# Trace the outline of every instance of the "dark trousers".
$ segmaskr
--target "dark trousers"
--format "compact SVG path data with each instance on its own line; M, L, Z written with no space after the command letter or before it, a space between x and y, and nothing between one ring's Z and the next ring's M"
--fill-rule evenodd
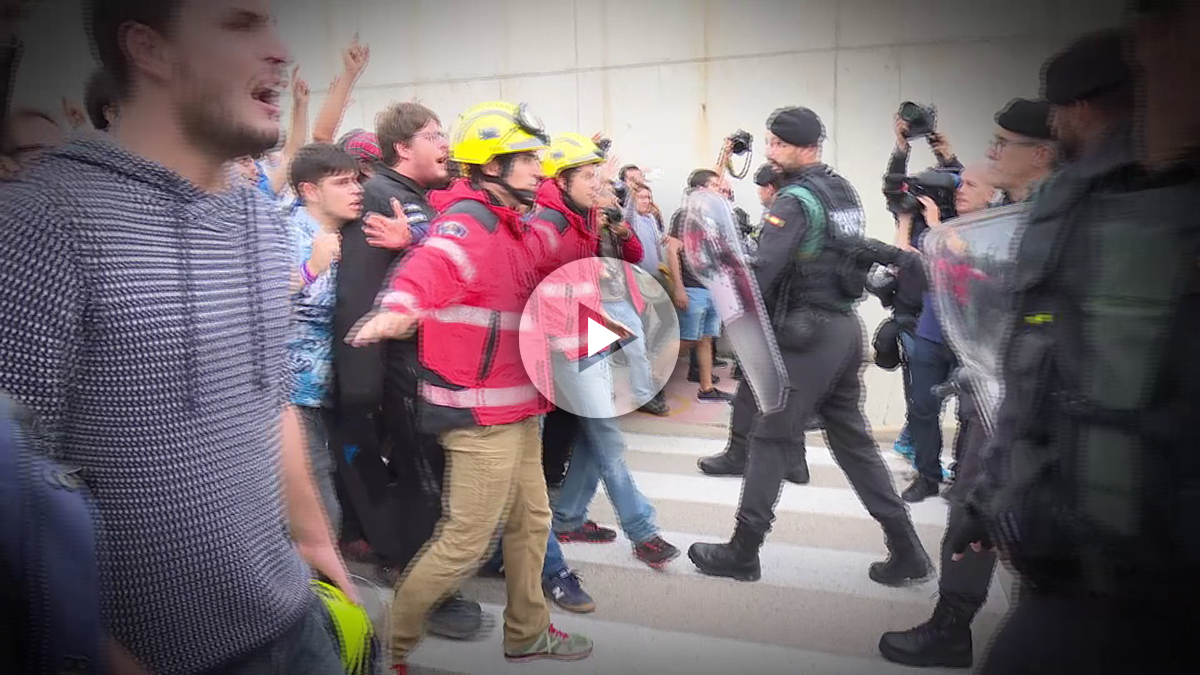
M738 523L752 532L765 535L770 529L795 440L803 436L805 421L816 411L824 418L826 441L834 457L869 513L880 522L908 521L908 511L898 495L862 412L862 382L864 330L857 316L821 313L808 348L799 351L783 350L783 356L790 379L787 404L781 412L754 415L749 442L741 502L737 517Z
M326 611L320 600L312 596L302 615L282 636L250 653L210 671L205 675L343 675L344 671L336 642L326 626Z
M985 675L1123 675L1136 673L1175 674L1196 672L1195 646L1200 638L1200 607L1194 585L1190 592L1181 588L1177 597L1144 597L1125 601L1077 592L1038 592L1022 587L1015 607L995 637L978 672Z
M738 386L733 403L730 427L730 433L725 452L735 460L744 462L754 421L759 414L758 406L748 382L742 381ZM788 440L791 446L788 456L790 463L801 463L806 461L805 433L801 432Z
M543 447L543 466L547 485L560 486L565 478L568 464L574 443L579 431L579 419L568 411L557 408L546 415L544 424L542 441Z
M939 586L939 596L962 615L973 617L985 604L998 559L994 552L984 551L977 553L969 548L962 559L956 562L951 559L953 553L945 536L942 541ZM952 531L967 515L961 495L978 477L982 462L981 452L987 440L986 432L975 408L971 395L959 395L959 427L955 442L955 458L957 469L955 484L944 493L950 505L948 532Z
M942 480L941 452L943 447L941 423L943 400L933 393L933 388L947 381L956 364L955 356L946 345L934 342L916 335L905 335L910 347L908 351L909 371L908 427L914 450L916 467L921 476L939 484Z

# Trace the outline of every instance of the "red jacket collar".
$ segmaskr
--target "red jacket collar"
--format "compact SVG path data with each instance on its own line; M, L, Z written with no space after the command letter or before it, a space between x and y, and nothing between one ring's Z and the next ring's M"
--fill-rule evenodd
M563 214L572 227L591 238L595 238L598 236L591 224L594 220L594 209L589 209L585 217L567 205L565 196L555 179L547 178L542 181L537 189L535 204L540 207L552 209Z
M443 190L433 191L428 194L428 200L431 206L440 214L455 203L464 200L471 200L483 203L516 235L520 236L521 230L520 220L522 216L513 209L495 203L491 196L486 190L474 188L466 178L460 178L454 180L449 187Z

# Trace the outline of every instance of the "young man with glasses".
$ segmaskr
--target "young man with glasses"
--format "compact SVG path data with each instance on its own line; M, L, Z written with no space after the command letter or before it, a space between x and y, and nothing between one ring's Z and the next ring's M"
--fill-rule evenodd
M342 341L357 320L371 310L392 266L408 249L424 240L437 213L427 201L427 191L447 185L449 146L436 113L420 103L402 102L385 109L377 118L375 132L382 159L364 185L363 217L343 227L334 324L334 365L338 439L343 450L336 453L345 494L341 504L347 513L343 538L347 555L354 559L380 564L386 580L390 583L427 541L440 514L440 493L446 455L435 437L418 432L415 411L418 360L416 339L392 340L355 350ZM482 627L481 607L455 593L436 606L429 618L428 629L436 635L458 639L472 638ZM369 499L365 486L396 483L401 486L385 499ZM408 516L397 523L398 513Z

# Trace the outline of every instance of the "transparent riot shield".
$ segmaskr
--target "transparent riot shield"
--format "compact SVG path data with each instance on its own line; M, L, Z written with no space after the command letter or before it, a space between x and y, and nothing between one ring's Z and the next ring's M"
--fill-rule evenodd
M690 269L712 294L715 307L736 353L746 381L750 386L760 410L765 413L779 412L785 405L788 386L788 376L756 280L749 267L729 202L720 195L698 189L686 197L683 212L684 221L680 230L683 241L683 256Z
M988 434L995 430L996 417L1003 394L1001 363L1003 348L1012 324L1011 288L1015 267L1016 246L1028 212L1028 203L982 211L948 221L943 226L930 231L925 237L922 246L940 323L946 339L960 361L959 381L966 384L973 396Z

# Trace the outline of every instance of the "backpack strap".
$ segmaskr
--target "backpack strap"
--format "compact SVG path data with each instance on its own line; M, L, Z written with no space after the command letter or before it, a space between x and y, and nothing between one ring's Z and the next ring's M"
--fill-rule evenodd
M443 212L442 216L449 216L455 214L464 214L470 216L486 229L490 233L496 233L500 222L499 218L485 203L472 199L464 199L455 203Z
M543 207L537 211L534 217L550 223L554 226L560 235L565 234L569 228L570 224L565 215L559 211L553 208Z

